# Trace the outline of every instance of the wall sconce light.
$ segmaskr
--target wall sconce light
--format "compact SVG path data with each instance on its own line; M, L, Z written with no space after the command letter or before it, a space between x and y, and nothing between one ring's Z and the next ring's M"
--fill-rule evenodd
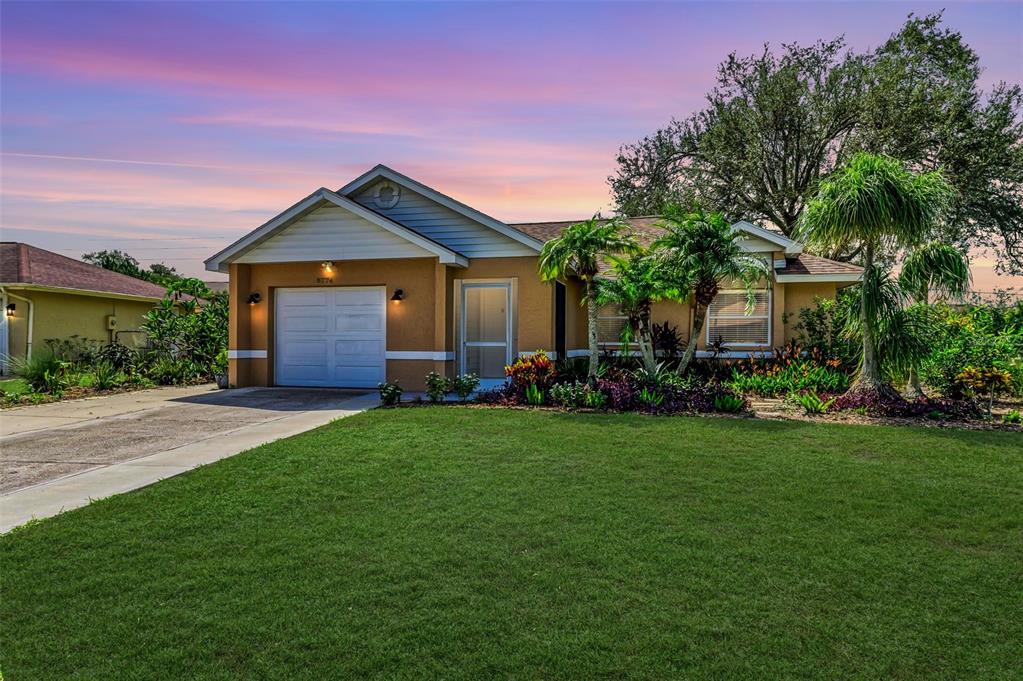
M325 261L321 263L322 269L328 274L332 274L334 270L334 265L333 261Z
M9 303L6 307L6 317L13 317L15 313L16 307L16 303Z
M249 296L247 300L248 304L253 306L257 304L261 301L261 294L257 292L252 292Z
M394 292L390 300L396 303L402 301L405 297L405 293L403 289L399 288L394 290Z

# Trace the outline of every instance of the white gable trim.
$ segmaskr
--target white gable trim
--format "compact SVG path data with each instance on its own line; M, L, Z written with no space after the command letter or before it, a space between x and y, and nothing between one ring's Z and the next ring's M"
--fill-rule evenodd
M799 255L803 250L803 245L784 236L756 225L747 221L739 221L730 226L735 230L740 230L782 247L786 255Z
M378 165L338 190L338 194L348 196L358 191L371 182L382 177L423 195L443 206L502 234L539 252L543 246L542 242L452 198L429 187L382 164Z
M209 271L227 272L229 264L316 208L326 203L332 203L385 230L437 256L442 263L468 267L468 258L420 235L401 225L325 188L320 189L292 206L205 261L205 269Z
M862 280L862 272L851 272L849 273L829 273L807 274L776 274L776 280L780 283L789 283L808 282L843 283L841 282L854 283Z

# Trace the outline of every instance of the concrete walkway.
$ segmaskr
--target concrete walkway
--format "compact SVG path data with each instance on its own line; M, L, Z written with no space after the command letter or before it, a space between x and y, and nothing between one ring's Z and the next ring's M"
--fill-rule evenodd
M378 395L330 390L259 388L218 391L209 386L162 389L0 411L0 532L5 532L32 519L48 517L89 503L93 500L136 489L274 440L291 436L378 405Z

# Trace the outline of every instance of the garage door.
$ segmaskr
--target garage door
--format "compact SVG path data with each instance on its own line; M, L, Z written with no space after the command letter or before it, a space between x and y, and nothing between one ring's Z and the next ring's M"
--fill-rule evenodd
M385 289L381 287L353 287L325 288L277 289L276 296L275 382L279 385L374 388L385 379Z

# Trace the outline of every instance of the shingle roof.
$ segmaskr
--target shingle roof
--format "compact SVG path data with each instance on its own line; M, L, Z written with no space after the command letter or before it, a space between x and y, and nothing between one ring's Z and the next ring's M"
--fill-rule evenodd
M537 222L533 223L517 223L507 225L537 239L545 242L557 237L568 227L582 220L567 220L563 221ZM630 226L636 235L638 240L645 245L652 243L664 231L657 224L661 218L657 216L643 216L626 219L626 223Z
M809 254L803 253L796 257L786 257L786 267L775 270L778 275L812 275L835 274L862 274L862 268L850 263L840 262Z
M164 287L86 263L43 249L19 242L0 242L0 284L7 285L21 284L136 296L157 299L163 298L166 291Z
M817 256L803 253L796 256L786 257L786 267L774 271L779 275L815 275L860 274L863 269L853 264L840 262ZM560 221L509 224L508 225L544 242L557 237L569 226L581 220ZM626 222L632 229L640 243L646 246L650 245L664 230L658 225L660 218L656 216L641 216L643 217L626 218Z

